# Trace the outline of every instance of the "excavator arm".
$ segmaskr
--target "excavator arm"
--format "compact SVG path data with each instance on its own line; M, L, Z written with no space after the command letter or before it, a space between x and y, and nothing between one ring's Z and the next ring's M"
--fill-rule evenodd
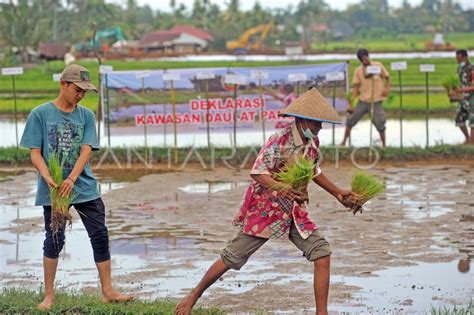
M264 40L265 40L273 26L273 22L270 23L258 25L248 29L244 32L238 40L228 41L227 40L226 45L227 49L232 51L237 54L241 53L245 53L249 50L256 50L260 49ZM258 34L261 34L256 41L252 42L253 37Z

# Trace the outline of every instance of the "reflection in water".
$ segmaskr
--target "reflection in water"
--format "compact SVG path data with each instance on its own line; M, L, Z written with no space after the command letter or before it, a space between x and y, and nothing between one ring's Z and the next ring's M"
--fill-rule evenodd
M465 273L469 272L470 268L470 258L466 259L463 259L459 260L458 266L458 270L463 273Z
M453 119L443 118L430 118L429 125L430 145L443 144L460 144L464 142L464 138L454 124ZM403 143L404 147L425 146L426 142L426 136L424 132L420 134L420 130L425 130L425 119L420 120L403 120ZM362 119L352 130L352 145L357 146L369 146L369 137L370 123L368 119ZM180 134L179 146L182 147L207 147L207 136L205 132L201 133L185 133ZM12 122L4 120L0 120L0 131L4 136L0 138L0 147L15 146L15 126ZM398 119L387 119L386 128L387 146L399 146L400 124ZM111 146L139 146L144 144L142 135L128 135L115 136L111 135ZM237 143L241 146L261 145L261 132L253 132L239 131ZM230 138L225 133L211 134L211 141L214 146L219 147L231 147ZM166 143L173 143L173 134L169 134L164 137L149 137L148 141L148 145L166 147ZM321 145L331 145L332 141L332 129L325 124L320 132ZM343 126L335 128L335 135L336 141L342 139L344 131ZM18 124L19 133L22 134L26 123L23 121ZM107 137L101 137L102 144L106 145ZM378 136L373 135L376 143L378 142ZM272 130L267 130L267 135L271 134Z
M207 198L210 202L212 194L218 193L220 192L233 190L239 187L246 186L251 182L247 181L239 182L228 181L230 182L222 181L204 181L202 182L192 183L182 187L179 187L178 190L189 194L207 194Z
M131 255L144 256L162 253L163 251L178 250L184 255L192 249L194 244L196 244L196 240L191 238L182 237L178 237L175 235L167 233L161 233L162 236L145 237L124 239L116 239L111 242L111 250L114 254L125 255Z
M126 186L126 184L125 183L107 182L99 182L98 185L100 194L104 194L112 190L122 188Z
M385 180L386 188L385 197L391 204L400 205L400 209L405 212L407 216L416 221L426 220L430 218L434 218L454 211L453 207L460 203L451 197L454 195L463 194L466 181L452 180L453 181L445 180L438 182L436 178L430 178L424 174L412 174L407 178L398 178L392 177ZM448 168L446 169L438 170L440 178L442 173L453 171Z
M239 183L231 181L227 182L223 181L206 181L202 182L192 183L182 187L177 188L184 192L188 193L207 194L211 194L235 189L239 187L245 186L249 184L249 182L239 182Z
M34 206L36 187L36 179L23 184L31 188L30 193L26 196L1 195L0 214L0 283L5 288L7 283L22 283L22 281L31 281L35 283L40 281L39 277L42 273L42 259L43 253L42 246L44 235L43 211L41 207ZM92 251L87 234L77 215L73 213L73 223L74 229L68 230L66 234L66 243L60 257L62 265L57 277L64 285L79 283L81 285L96 278L95 273L82 273L82 269L95 268L92 256ZM99 188L103 193L115 189L125 187L125 183L118 182L104 182L98 179ZM65 270L74 270L74 275L65 276ZM9 173L7 178L14 176ZM37 277L31 278L32 273Z
M141 286L139 290L151 297L176 297L196 284L212 262L203 253L212 247L217 252L218 243L212 243L215 237L200 230L178 225L170 225L163 220L152 221L161 216L163 210L174 210L168 207L177 204L179 194L194 198L203 198L198 194L217 194L224 191L229 191L248 184L248 182L207 182L192 183L168 195L165 200L152 200L135 205L127 205L108 214L108 223L111 228L111 249L115 275L134 280L123 284L133 289L134 282L139 281ZM431 306L449 305L450 299L469 302L468 298L474 295L472 282L474 275L469 265L473 256L472 228L459 232L467 234L455 249L449 241L442 241L450 236L440 232L432 237L433 245L422 249L426 252L444 254L458 250L464 258L448 263L422 263L415 266L390 268L385 270L373 272L377 277L353 277L333 276L333 281L361 287L361 291L350 296L351 305L334 306L332 310L353 312L366 311L394 311L401 308L416 312L429 310ZM0 208L0 286L5 287L26 284L38 288L42 280L42 229L41 208L32 206L32 195L7 200ZM423 172L419 170L387 172L385 202L399 207L410 221L421 222L469 207L473 204L469 196L465 198L469 181L460 179L438 181L444 177L442 172L455 173L460 169L448 169ZM89 285L97 288L97 275L87 234L80 222L76 220L71 231L67 233L66 247L60 258L60 266L57 277L59 284L71 289ZM243 273L229 272L225 277L225 281L220 281L212 288L231 293L247 292L259 285L269 282L280 285L303 282L311 286L312 274L301 272L277 271L266 257L256 257L247 264ZM293 253L283 251L276 246L269 253L280 263L291 265L298 259ZM474 213L460 213L455 223L464 224L474 221ZM125 182L107 182L101 191L125 187ZM37 226L26 231L12 229L21 226L20 219ZM146 226L129 220L132 210L133 215L150 221ZM418 261L416 256L405 255L402 261L409 262ZM392 240L392 244L404 243L405 239ZM460 176L468 177L471 173L459 172ZM351 306L359 302L368 307ZM143 273L151 275L144 278Z
M463 222L474 222L474 215L466 214L462 214L461 217L460 221ZM474 207L474 204L469 204L470 207ZM459 204L459 202L456 202L456 204Z
M245 272L228 271L223 277L223 281L218 281L212 285L212 290L226 291L226 294L236 294L248 292L257 286L270 282L276 285L286 285L293 282L312 282L312 274L302 273L275 272L270 270L266 260L252 259L245 266ZM144 280L145 289L152 288L149 292L151 298L171 296L181 296L195 286L213 262L212 260L192 260L192 268L174 268L161 277L157 277ZM154 288L160 288L158 292ZM206 292L205 295L213 293ZM289 263L294 262L294 260L287 262Z
M440 306L451 305L450 298L456 298L458 302L457 305L463 304L467 305L474 294L473 278L474 274L471 270L464 273L458 272L457 261L448 263L421 263L415 266L401 267L395 267L380 271L375 272L376 277L351 277L335 276L331 278L335 282L342 282L362 288L360 292L354 294L354 299L368 305L365 311L374 312L387 312L400 311L400 307L405 311L412 311L423 312L431 309L432 306Z

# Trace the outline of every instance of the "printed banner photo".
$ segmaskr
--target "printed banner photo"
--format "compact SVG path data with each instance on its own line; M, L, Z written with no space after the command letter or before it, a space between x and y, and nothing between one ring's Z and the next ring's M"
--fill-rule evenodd
M259 131L263 128L269 131L287 126L291 119L279 117L279 112L313 85L333 104L333 93L335 92L335 107L337 111L344 111L348 105L345 99L348 83L348 68L346 62L337 64L301 65L251 68L206 68L135 71L117 71L102 74L103 87L102 91L104 126L109 122L111 135L126 135L141 134L146 126L148 134L157 134L170 133L173 127L175 117L178 133L193 133L206 132L208 127L213 132L230 132L234 127L234 119L237 130ZM331 80L331 73L336 80Z

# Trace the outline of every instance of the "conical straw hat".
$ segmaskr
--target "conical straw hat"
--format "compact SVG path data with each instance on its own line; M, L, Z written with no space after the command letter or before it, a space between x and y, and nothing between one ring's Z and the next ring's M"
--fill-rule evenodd
M300 96L287 107L282 111L281 116L292 116L312 120L331 123L342 123L339 115L336 111L317 90L316 88L312 88Z

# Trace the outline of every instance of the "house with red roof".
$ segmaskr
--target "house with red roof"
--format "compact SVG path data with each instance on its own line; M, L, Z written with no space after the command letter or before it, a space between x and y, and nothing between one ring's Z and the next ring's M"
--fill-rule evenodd
M198 53L208 48L209 42L213 41L214 37L209 33L203 30L197 28L191 25L178 25L169 30L159 31L152 32L144 35L140 42L140 48L147 52L152 52L156 51L165 53L170 52L177 54L183 54Z
M214 37L209 33L205 31L195 27L192 25L176 25L170 30L175 31L187 33L207 41L210 42L210 41L214 41Z

